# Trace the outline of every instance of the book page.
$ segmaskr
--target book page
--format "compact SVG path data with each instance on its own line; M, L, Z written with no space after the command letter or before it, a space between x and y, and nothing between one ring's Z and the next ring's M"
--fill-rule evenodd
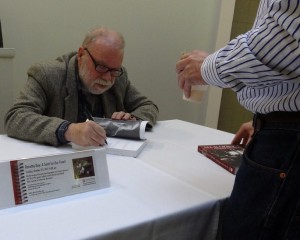
M103 146L89 146L85 147L77 145L78 144L71 143L73 149L80 150L95 149L99 149L103 148L106 149L106 153L109 154L125 156L132 157L137 157L140 152L142 151L145 146L147 142L146 140L142 140L126 139L122 138L108 137L107 140L107 145Z
M145 141L141 140L131 140L115 138L108 138L107 142L108 142L107 148L124 150L135 151L139 150L140 147L145 144Z

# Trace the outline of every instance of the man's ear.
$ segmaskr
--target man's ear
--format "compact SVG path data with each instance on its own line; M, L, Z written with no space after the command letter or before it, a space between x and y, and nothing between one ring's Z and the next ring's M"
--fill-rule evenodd
M79 47L77 57L78 62L82 61L81 60L82 54L83 56L84 48L82 47L83 46Z

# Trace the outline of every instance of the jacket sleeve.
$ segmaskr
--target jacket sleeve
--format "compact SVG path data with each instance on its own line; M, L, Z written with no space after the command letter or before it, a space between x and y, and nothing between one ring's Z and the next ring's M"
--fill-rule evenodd
M19 97L14 104L8 111L5 117L5 129L8 136L24 140L53 145L58 146L58 141L55 132L58 127L63 121L61 118L46 116L47 107L50 99L51 90L47 83L47 76L42 65L35 65L28 70L28 79L23 90L21 92Z

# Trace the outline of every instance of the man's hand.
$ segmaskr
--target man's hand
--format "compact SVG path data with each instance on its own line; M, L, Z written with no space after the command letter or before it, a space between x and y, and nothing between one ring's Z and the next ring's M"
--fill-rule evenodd
M243 123L236 134L231 143L232 144L238 144L247 145L250 141L254 131L254 129L252 125L252 121L248 121L250 122Z
M65 138L66 140L74 143L81 146L97 146L104 145L105 143L106 137L106 133L104 129L98 124L92 121L86 121L88 122L80 123L74 123L70 124L66 132L65 133Z
M201 67L205 58L209 55L208 53L201 51L195 50L189 53L184 53L179 60L176 65L176 71L178 75L178 82L179 88L183 90L186 97L189 98L191 93L191 86L194 85L207 85L207 84L203 79L201 73Z
M118 112L114 112L111 117L111 119L118 120L136 120L136 118L129 113L126 113L122 111Z

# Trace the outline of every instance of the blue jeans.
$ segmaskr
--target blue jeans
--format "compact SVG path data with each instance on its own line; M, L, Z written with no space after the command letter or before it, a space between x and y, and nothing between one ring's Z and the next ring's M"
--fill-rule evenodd
M245 150L242 164L237 174L233 190L230 197L227 199L223 215L221 234L223 240L283 240L300 240L300 123L270 123L265 125L262 129L254 134L253 138Z

